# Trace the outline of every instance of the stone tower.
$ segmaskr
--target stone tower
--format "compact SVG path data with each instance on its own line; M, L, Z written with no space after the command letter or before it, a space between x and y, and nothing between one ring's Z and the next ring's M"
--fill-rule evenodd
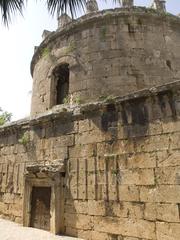
M127 9L124 8L114 11L95 12L92 16L86 15L79 19L73 21L66 15L66 22L64 16L61 17L61 24L56 32L49 34L36 51L33 57L31 65L31 72L34 80L31 115L33 115L47 111L57 105L65 103L75 103L78 101L85 103L98 100L109 96L117 96L121 97L127 94L146 88L148 88L171 82L179 78L179 61L180 53L173 43L178 42L179 37L178 24L174 24L174 20L170 18L156 15L156 12L144 11L140 8L136 10L132 8ZM89 7L92 1L88 1ZM59 76L63 76L64 80Z
M180 69L180 18L166 13L160 10L133 7L133 1L123 1L123 8L98 11L97 1L89 0L87 4L87 14L73 21L68 15L64 14L58 20L58 28L55 32L43 31L43 42L36 49L31 64L31 73L33 77L33 88L31 114L29 118L0 127L0 215L27 226L38 228L65 235L78 237L85 240L180 240L180 234Z

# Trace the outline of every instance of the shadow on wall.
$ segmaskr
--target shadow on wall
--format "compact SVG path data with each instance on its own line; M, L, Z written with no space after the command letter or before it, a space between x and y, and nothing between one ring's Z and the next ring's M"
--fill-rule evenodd
M135 99L124 101L119 104L112 103L107 105L103 112L101 116L101 126L97 126L105 132L111 132L112 136L112 143L117 137L119 128L123 127L123 132L124 138L132 138L143 137L149 134L149 124L157 120L162 120L166 122L171 121L172 116L176 120L176 111L172 92L170 91L159 92L156 96L151 96L150 98L142 97Z

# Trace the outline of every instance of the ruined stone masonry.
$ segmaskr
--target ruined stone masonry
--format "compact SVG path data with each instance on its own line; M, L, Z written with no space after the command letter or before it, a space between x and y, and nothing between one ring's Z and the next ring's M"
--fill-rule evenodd
M151 9L135 7L128 7L108 10L98 11L97 7L79 19L72 21L66 14L59 18L59 28L54 32L44 31L43 36L44 40L36 49L31 64L31 71L33 78L33 89L31 113L30 117L0 127L0 216L29 226L43 229L53 232L82 238L88 240L180 240L180 68L180 18L175 16Z

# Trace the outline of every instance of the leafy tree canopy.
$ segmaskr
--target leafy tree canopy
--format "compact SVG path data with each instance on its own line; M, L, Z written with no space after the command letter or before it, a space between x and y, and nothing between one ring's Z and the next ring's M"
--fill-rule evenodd
M85 9L86 4L88 0L46 0L45 2L47 6L48 11L53 15L56 13L58 17L60 14L65 13L69 10L73 19L76 14L77 10L81 9ZM5 25L9 25L8 24L11 20L12 15L16 14L18 12L23 15L23 11L27 4L28 0L0 0L0 7L2 18L3 21ZM125 1L123 0L109 0L113 2L118 2L122 4L122 1ZM106 0L101 0L106 2L108 1Z
M10 122L12 115L13 114L6 111L3 111L0 107L0 125L4 125L5 123Z
M84 8L85 7L87 0L46 0L47 8L49 12L50 12L53 16L56 12L58 16L59 15L66 12L69 10L73 18L79 8ZM28 0L0 0L0 7L2 18L3 21L5 25L9 25L8 24L11 20L12 15L16 14L18 11L21 15L22 14ZM111 0L113 1L115 0Z

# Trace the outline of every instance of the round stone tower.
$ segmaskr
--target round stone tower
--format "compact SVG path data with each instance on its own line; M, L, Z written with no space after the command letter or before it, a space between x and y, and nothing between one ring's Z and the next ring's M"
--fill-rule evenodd
M127 7L109 10L99 11L94 6L94 11L87 14L73 21L66 15L61 17L59 27L55 32L50 33L46 31L45 37L42 43L36 50L31 63L31 73L33 77L33 88L31 116L42 113L60 104L77 104L96 101L115 96L122 96L143 89L175 81L180 78L179 62L180 56L179 38L180 34L180 18L156 10L136 7Z

